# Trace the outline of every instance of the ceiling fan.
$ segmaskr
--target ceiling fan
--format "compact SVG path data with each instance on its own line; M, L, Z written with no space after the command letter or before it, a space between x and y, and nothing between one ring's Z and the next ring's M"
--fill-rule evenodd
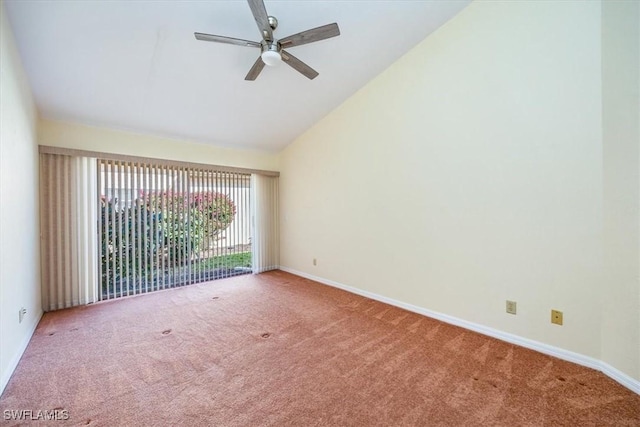
M340 35L340 31L337 22L308 30L280 39L274 38L273 31L277 28L278 22L276 18L267 14L263 0L248 0L249 5L262 36L262 41L258 42L230 37L194 32L196 40L224 43L249 47L256 47L261 49L261 54L246 75L245 80L254 81L258 76L265 65L274 66L284 62L308 78L313 80L319 73L284 49L323 40Z

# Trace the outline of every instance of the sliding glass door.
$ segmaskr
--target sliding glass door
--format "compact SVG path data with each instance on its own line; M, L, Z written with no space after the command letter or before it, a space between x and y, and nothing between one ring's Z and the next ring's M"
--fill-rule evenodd
M254 170L98 153L54 147L40 146L40 201L42 305L46 312L116 298L249 273L259 273L279 268L278 172Z
M98 160L98 189L99 199L98 216L100 272L100 299L108 299L137 294L252 272L251 223L251 174L219 171L189 167L110 160Z

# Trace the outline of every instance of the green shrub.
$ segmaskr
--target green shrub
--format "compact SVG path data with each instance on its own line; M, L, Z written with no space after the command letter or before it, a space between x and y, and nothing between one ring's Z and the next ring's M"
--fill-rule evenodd
M188 194L168 191L170 192L141 192L138 198L130 205L119 204L116 199L101 198L102 229L100 233L102 237L102 277L103 291L109 291L106 284L116 282L126 279L136 282L141 281L155 270L170 269L191 261L194 255L217 240L221 232L228 228L236 213L236 206L228 196L217 192L200 192ZM111 271L114 264L122 267Z

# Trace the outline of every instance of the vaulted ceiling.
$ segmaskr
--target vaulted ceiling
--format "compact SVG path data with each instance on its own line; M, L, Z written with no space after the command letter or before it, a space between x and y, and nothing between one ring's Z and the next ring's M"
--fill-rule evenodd
M260 41L260 34L247 3L242 1L59 1L6 0L6 8L40 114L44 117L232 147L276 151L280 150L466 6L470 0L426 1L264 1L268 12L280 21L274 36L278 38L329 23L338 22L341 36L289 49L291 53L321 73L312 81L287 66L266 67L255 82L244 81L244 77L260 53L260 49L199 41L194 38L194 31Z

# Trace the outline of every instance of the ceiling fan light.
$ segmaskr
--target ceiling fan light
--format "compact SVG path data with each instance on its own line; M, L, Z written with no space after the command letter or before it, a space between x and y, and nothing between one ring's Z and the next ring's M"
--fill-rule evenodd
M270 50L265 50L261 55L262 60L266 65L271 66L278 66L282 61L282 59L280 53L276 51Z

